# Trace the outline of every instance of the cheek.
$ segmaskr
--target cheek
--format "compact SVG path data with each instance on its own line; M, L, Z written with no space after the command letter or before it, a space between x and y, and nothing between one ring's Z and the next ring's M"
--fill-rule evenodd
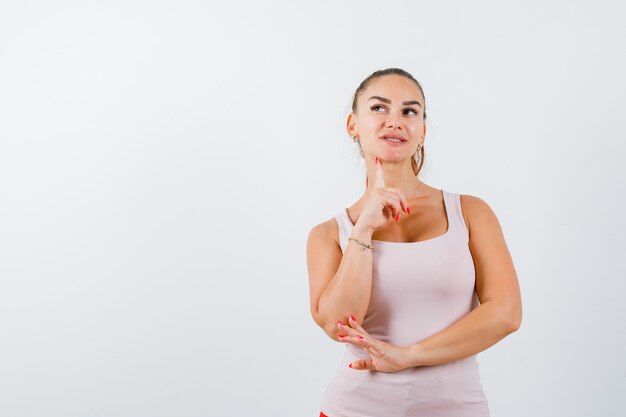
M420 135L424 133L425 129L425 125L421 122L419 122L411 128L412 133L415 133L416 135Z
M365 126L372 127L378 125L380 122L381 121L374 117L369 117L362 121Z

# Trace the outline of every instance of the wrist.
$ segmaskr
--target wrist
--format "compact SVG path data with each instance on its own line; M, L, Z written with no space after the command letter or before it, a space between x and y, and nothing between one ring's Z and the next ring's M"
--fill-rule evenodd
M357 223L352 229L352 231L350 237L356 238L362 240L371 240L374 230L368 226L361 225Z
M422 346L419 343L408 346L407 351L407 368L422 366L424 365L423 360L423 355Z

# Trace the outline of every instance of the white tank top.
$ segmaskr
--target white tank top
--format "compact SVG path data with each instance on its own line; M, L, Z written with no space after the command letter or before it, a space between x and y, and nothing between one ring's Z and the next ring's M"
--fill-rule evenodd
M469 235L461 213L460 195L442 190L449 229L442 235L419 242L393 242L373 240L373 268L371 300L362 326L372 337L400 346L415 344L446 328L468 313L479 304L475 291L475 272L473 259L469 250ZM346 351L338 368L327 386L321 404L321 411L329 417L422 417L489 417L488 403L482 388L476 355L444 364L416 367L392 373L351 369L348 364L360 358L370 358L369 354L359 347L346 342ZM339 225L339 243L344 254L353 225L345 208L334 217Z

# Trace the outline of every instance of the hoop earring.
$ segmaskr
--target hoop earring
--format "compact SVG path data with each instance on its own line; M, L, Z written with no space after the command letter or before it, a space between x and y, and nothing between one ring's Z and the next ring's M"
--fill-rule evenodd
M419 154L423 147L422 143L421 145L420 143L417 148L417 150L415 154L414 155L416 161L420 159Z

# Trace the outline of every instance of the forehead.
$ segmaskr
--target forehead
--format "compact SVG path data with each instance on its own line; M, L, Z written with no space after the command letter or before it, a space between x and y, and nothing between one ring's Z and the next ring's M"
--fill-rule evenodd
M393 74L375 78L364 91L361 97L361 101L368 101L371 96L374 95L384 97L392 100L392 104L397 104L403 101L416 100L423 104L423 99L420 91L417 85L411 80L403 76Z

